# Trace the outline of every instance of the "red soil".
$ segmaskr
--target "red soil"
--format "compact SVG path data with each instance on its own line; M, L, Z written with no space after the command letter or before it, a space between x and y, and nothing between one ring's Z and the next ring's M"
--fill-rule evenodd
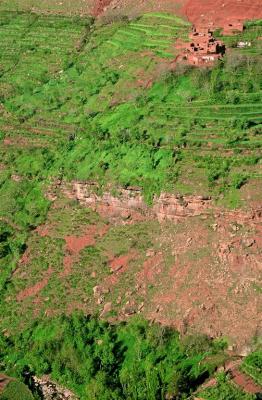
M65 237L66 245L66 249L72 254L77 254L83 249L88 246L92 246L96 243L95 237L97 234L97 228L96 226L92 226L90 227L89 227L85 234L82 236L75 236L71 235Z
M119 276L128 270L129 266L129 262L136 259L138 255L136 251L131 250L129 253L119 257L112 259L109 264L110 268L113 273L114 274L107 277L106 277L103 283L104 288L109 288L117 283L119 279Z
M240 348L262 327L261 311L261 302L257 288L261 286L262 258L260 250L262 243L262 235L261 220L262 214L258 188L249 188L248 193L242 191L243 199L253 198L249 208L229 211L218 207L208 197L198 196L180 196L164 194L155 199L151 208L146 206L138 189L120 190L118 197L111 196L109 192L100 197L94 194L87 183L74 182L74 191L69 191L71 196L87 207L100 211L114 224L126 224L126 215L139 214L142 221L156 219L162 224L161 233L155 238L156 244L147 254L147 259L139 264L140 257L137 258L137 266L141 265L139 272L128 269L128 275L134 273L135 282L141 284L141 289L136 289L146 302L142 312L146 317L177 328L183 333L193 331L202 332L212 337L227 336L233 339L235 349ZM126 274L120 275L127 269L127 258L116 259L113 263L109 254L109 263L114 271L101 285L108 287L125 285ZM158 289L150 295L146 287L152 284ZM166 248L171 253L167 258ZM162 256L158 249L161 244ZM175 230L171 229L172 222Z
M247 393L253 394L262 393L262 387L255 382L250 376L240 371L241 359L237 359L237 360L229 362L225 367L225 373L227 373L232 382L237 386L243 391ZM196 393L198 393L204 390L217 385L218 383L216 378L211 378L199 387Z
M217 27L225 28L229 23L238 21L243 22L247 20L262 18L262 13L261 0L172 0L163 0L153 1L141 0L137 1L133 0L96 0L93 10L93 15L96 17L102 15L110 14L111 12L129 15L138 15L142 13L150 11L171 12L186 17L193 25L210 25Z
M19 262L19 263L23 265L27 265L29 263L30 259L29 251L27 249L24 254L22 256Z
M71 255L65 255L63 261L64 270L61 272L60 276L63 277L67 276L71 273L71 269L74 262L74 257Z
M110 267L113 272L116 272L125 270L128 265L128 263L134 256L133 252L130 253L116 258L110 262Z
M51 267L49 267L44 278L31 287L25 289L20 292L17 296L17 300L20 301L32 296L36 296L48 283L53 271Z
M12 381L12 378L5 376L7 375L1 374L0 375L0 393L3 392L3 391L5 387L10 381L11 379Z
M106 7L110 5L111 2L112 4L112 0L96 0L94 7L92 11L92 15L95 17L97 17L103 13L105 8Z
M244 391L251 394L261 393L262 391L262 387L256 384L252 378L247 375L243 373L237 368L230 370L232 381Z
M188 0L182 10L182 11L187 17L189 21L195 25L212 23L216 27L223 27L231 21L237 21L235 20L244 21L254 19L262 18L262 13L261 0Z
M65 249L66 253L63 260L64 268L63 272L59 275L62 277L69 275L71 271L71 268L74 262L77 261L79 252L86 247L95 245L97 237L101 237L107 232L108 228L107 226L98 229L97 225L93 225L88 227L84 235L78 236L70 235L65 237L66 244Z
M37 227L36 230L36 232L40 235L38 236L44 237L49 236L49 227L45 225L41 225Z
M13 143L13 141L11 139L7 138L6 137L3 141L3 144L6 145L12 145Z
M162 272L162 270L163 256L161 252L154 255L148 259L144 262L143 266L142 275L140 272L139 277L139 279L143 277L143 281L153 282L155 277L155 275L157 275Z

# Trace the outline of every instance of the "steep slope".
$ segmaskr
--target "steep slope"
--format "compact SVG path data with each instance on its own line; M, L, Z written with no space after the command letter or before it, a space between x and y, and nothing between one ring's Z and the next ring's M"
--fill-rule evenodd
M136 389L144 400L190 394L229 357L257 351L248 358L243 368L260 384L261 288L262 243L261 172L262 125L261 54L262 23L260 19L243 22L247 18L260 17L260 10L255 2L190 2L69 2L19 2L20 11L15 10L17 3L0 2L0 44L0 367L24 377L27 372L49 374L85 399L88 393L92 399L131 398ZM181 61L181 43L187 43L192 24L225 28L214 32L215 37L225 43L227 53L211 68L194 68ZM206 394L214 397L219 389L230 395L253 400L253 395L243 395L226 381ZM236 381L244 376L236 371ZM111 393L104 396L107 387Z

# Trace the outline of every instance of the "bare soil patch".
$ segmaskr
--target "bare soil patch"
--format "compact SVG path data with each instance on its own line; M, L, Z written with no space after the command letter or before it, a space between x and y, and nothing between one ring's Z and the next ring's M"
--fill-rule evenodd
M225 28L230 28L229 24L236 22L243 22L247 20L262 18L262 9L260 0L173 0L166 0L152 1L142 0L138 1L130 0L97 0L93 9L94 16L109 15L121 15L136 16L146 12L167 12L182 16L190 21L193 25L201 25Z
M249 376L240 371L238 368L236 368L230 371L232 379L232 382L238 386L244 391L248 393L253 394L262 393L262 387L256 384L253 379Z
M112 274L105 278L103 284L101 285L105 288L110 289L110 288L118 283L120 275L128 271L130 262L138 258L138 254L136 251L132 250L127 254L123 255L119 257L112 257L110 261L109 262L109 266L111 270Z
M21 301L29 297L33 297L37 295L44 287L46 287L53 272L52 268L50 267L49 267L45 274L44 278L40 281L38 282L34 285L21 291L17 296L17 301Z
M0 374L0 395L2 391L3 393L3 391L5 387L10 381L11 380L13 379L3 374Z
M99 228L95 225L92 225L85 229L85 233L79 236L70 235L65 237L65 243L66 241L65 250L65 254L63 262L64 266L64 270L61 274L62 277L69 275L71 272L71 268L74 262L78 261L78 257L81 250L88 246L94 246L98 237L102 237L107 231L109 227L105 226Z
M233 21L243 21L262 18L262 9L260 0L192 0L188 0L182 10L190 22L196 25L212 25L215 27L219 27L223 28L228 26Z

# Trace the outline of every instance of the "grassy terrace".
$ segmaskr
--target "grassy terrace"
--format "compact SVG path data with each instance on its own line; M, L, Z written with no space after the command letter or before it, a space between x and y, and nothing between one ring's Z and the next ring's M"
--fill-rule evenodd
M109 180L117 184L142 186L148 200L156 190L178 190L184 192L232 192L249 179L262 177L256 166L260 159L262 114L261 85L261 67L256 58L261 52L261 41L257 39L261 34L262 28L260 23L248 24L244 33L238 36L224 39L231 48L224 61L212 70L198 70L182 67L171 73L167 64L178 54L174 44L178 37L186 38L190 28L183 20L166 14L152 13L132 21L120 20L107 25L93 25L92 19L76 17L42 16L28 13L0 12L0 94L1 98L0 119L1 136L9 146L1 144L2 159L13 158L13 163L6 162L4 168L14 173L30 174L30 163L23 164L24 154L39 152L52 160L45 172L40 165L41 174L52 175L62 171L64 176L69 178ZM234 48L237 40L252 39L252 47L244 50Z

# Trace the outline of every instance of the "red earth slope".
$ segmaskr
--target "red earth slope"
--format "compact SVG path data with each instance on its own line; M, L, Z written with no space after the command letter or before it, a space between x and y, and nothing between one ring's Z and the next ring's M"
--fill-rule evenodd
M137 12L138 14L143 12L152 11L172 12L185 17L193 24L211 24L217 27L223 27L231 21L244 21L254 19L262 18L262 7L261 0L177 0L162 0L148 1L142 0L138 1L132 0L97 0L93 9L93 14L96 16L113 12L126 14L131 16Z

